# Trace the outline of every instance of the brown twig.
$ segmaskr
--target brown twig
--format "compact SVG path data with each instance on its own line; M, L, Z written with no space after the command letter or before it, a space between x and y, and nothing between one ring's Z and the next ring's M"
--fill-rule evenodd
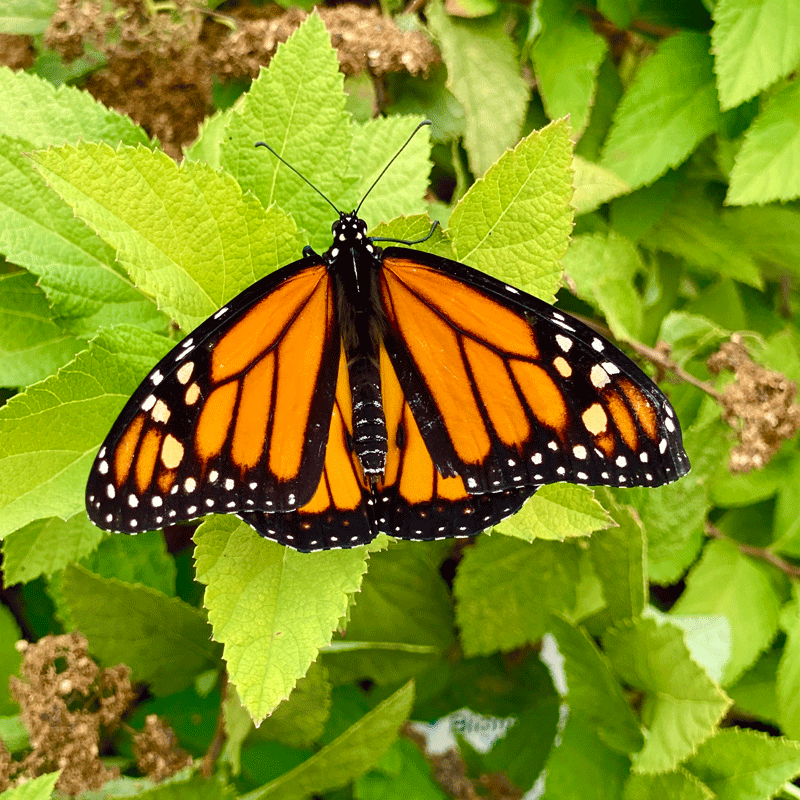
M706 523L706 534L711 537L732 543L741 553L766 562L783 572L788 576L794 578L800 578L800 568L789 563L768 549L746 544L731 538L710 523Z
M221 752L227 737L224 705L227 695L227 686L228 680L226 671L223 671L220 677L220 694L221 698L220 703L219 714L213 739L207 751L203 757L200 771L204 778L210 778L214 771L215 764Z
M692 385L706 393L719 403L723 397L710 383L700 380L679 366L676 362L663 352L634 340L627 340L627 344L638 354L667 371L671 372L683 381Z

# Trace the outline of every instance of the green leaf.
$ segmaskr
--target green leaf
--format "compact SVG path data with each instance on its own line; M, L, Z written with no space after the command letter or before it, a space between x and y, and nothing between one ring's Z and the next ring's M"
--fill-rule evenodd
M777 200L784 201L800 197L800 171L795 167L800 159L800 80L794 80L772 95L765 107L748 130L743 143L736 156L730 179L730 187L725 201L731 205L763 204Z
M656 774L631 774L625 786L623 800L663 800L667 798L671 800L715 800L716 795L712 791L689 772L682 768L678 771Z
M242 701L257 724L264 719L290 692L316 659L320 649L330 643L333 632L347 612L352 594L359 589L366 569L367 547L310 553L301 553L263 539L248 525L231 516L213 516L197 530L195 555L197 579L207 585L204 602L214 631L214 638L223 644L230 679L236 687Z
M780 727L790 738L797 739L800 735L800 615L797 602L790 604L783 617L789 617L789 625L785 623L787 638L780 660L775 687Z
M708 136L717 129L719 114L708 36L686 30L662 40L656 53L645 62L618 107L600 164L615 172L634 188L652 183L670 168L678 165Z
M723 224L733 233L763 270L783 272L788 271L800 277L800 211L789 207L774 206L734 208L724 211L722 217Z
M634 759L634 770L643 773L665 772L673 769L711 735L730 704L730 700L691 657L681 630L670 624L658 625L653 619L640 619L622 623L604 635L606 653L623 681L648 694L646 710L650 721L649 735L643 748Z
M536 539L563 541L568 538L581 536L589 536L592 532L605 529L611 522L610 517L594 497L592 490L587 487L561 483L542 486L517 514L499 523L497 529L502 533L530 543Z
M0 347L0 385L9 387L27 385L42 380L72 359L86 345L62 329L55 319L42 290L36 286L36 279L27 272L0 275L0 327L4 334Z
M551 302L561 279L560 260L566 251L571 229L571 210L568 202L572 191L571 146L567 123L559 122L530 134L488 170L484 178L477 180L452 212L448 232L453 242L457 259Z
M56 516L67 520L83 509L86 480L95 452L125 402L147 372L166 351L166 340L136 329L120 327L100 334L95 341L57 374L13 397L0 411L0 440L3 444L0 460L0 538L34 520Z
M35 148L43 148L51 145L67 143L76 144L80 141L106 141L115 146L120 143L153 147L144 130L133 122L129 116L110 109L95 101L89 93L70 86L55 87L49 82L34 75L0 66L0 94L3 98L2 114L0 114L0 134L12 138L24 131L25 140ZM4 0L4 10L8 1ZM49 0L41 0L49 5Z
M713 10L714 26L711 33L720 100L723 109L734 108L795 69L800 58L800 5L782 0L760 0L754 3L749 0L719 0Z
M187 779L183 771L155 786L147 779L133 779L124 777L108 783L102 788L108 792L101 797L121 797L134 796L139 800L234 800L235 794L233 788L227 785L217 776L207 779L198 770ZM87 798L93 798L90 793Z
M644 744L640 726L606 658L582 628L576 627L555 615L549 623L549 630L557 640L559 651L564 659L564 675L567 685L567 701L570 716L578 716L597 732L598 737L611 749L618 753L631 754L640 750Z
M35 146L30 142L0 134L0 243L0 251L11 261L26 268L39 278L38 282L62 328L79 336L93 336L99 326L130 322L151 329L164 328L165 320L151 302L135 289L116 262L114 250L96 236L48 186L27 155Z
M620 800L624 782L630 771L630 761L627 756L613 751L601 740L593 724L584 718L570 716L560 734L560 742L551 752L545 768L546 772L545 787L547 800L573 800L590 797L594 800Z
M176 598L170 598L157 591L144 586L101 577L77 565L71 565L64 573L62 587L77 627L86 635L92 649L108 666L123 662L131 668L133 680L147 683L154 694L164 696L178 692L190 685L197 674L214 666L218 658L218 650L211 641L211 631L203 613Z
M9 677L18 673L21 662L21 654L16 648L16 643L23 637L12 612L3 604L0 608L0 716L17 713L19 712L19 707L16 702L12 700L9 689ZM4 577L5 586L11 586L13 582Z
M364 773L378 761L397 738L400 725L408 719L413 703L413 683L409 682L365 715L331 743L324 747L299 766L267 785L241 796L240 800L302 800L312 794L318 795L341 786Z
M299 679L288 699L279 704L269 717L263 721L253 735L256 740L277 740L289 747L297 748L310 746L320 738L330 714L332 688L328 679L327 670L318 663L312 665L306 675Z
M330 666L337 682L369 678L379 684L396 684L431 666L445 654L455 642L454 623L448 587L439 573L438 547L434 545L402 542L391 546L387 551L372 554L367 574L350 612L344 644L348 642L359 645L359 649L349 652L335 649L326 661ZM430 652L420 655L413 651L422 648ZM390 650L386 645L398 645Z
M569 115L571 128L577 138L587 125L594 98L598 71L607 49L606 40L593 30L589 17L571 0L542 0L538 5L537 12L542 28L532 48L532 58L538 82L538 88L547 116L555 120Z
M263 70L228 118L219 146L220 165L236 179L244 191L249 189L267 209L273 203L291 213L299 227L311 232L311 245L328 247L331 216L331 207L295 174L264 148L254 148L255 141L264 141L311 181L340 208L345 204L342 191L352 187L360 175L361 165L349 157L352 138L349 117L346 113L342 74L327 31L318 14L313 12L285 44L280 45L267 70Z
M729 728L718 731L715 736L701 745L697 753L688 759L686 768L708 785L718 800L758 800L775 796L785 784L800 773L800 743L756 731Z
M90 522L82 510L65 522L57 518L37 520L9 534L3 542L3 568L6 582L10 585L16 583L27 583L42 575L51 577L72 562L79 560L93 551L104 537L104 533Z
M116 578L127 583L140 583L171 597L175 596L176 567L174 559L168 551L164 537L160 531L148 531L132 535L108 534L96 550L82 560L82 565L94 573L105 578Z
M641 336L643 321L642 300L634 288L635 278L644 269L637 249L630 241L612 231L608 236L597 234L574 237L564 259L564 271L574 280L579 297L600 308L607 320L610 328L615 337L622 340L638 340Z
M455 578L456 616L461 632L463 650L468 656L491 653L497 650L510 650L538 640L546 632L549 615L553 613L566 613L575 603L575 587L578 577L577 550L565 544L541 541L525 543L510 537L483 535L477 539L474 546L466 550Z
M601 14L620 28L624 29L628 27L641 6L641 0L598 0L597 7Z
M357 800L433 800L449 800L431 774L431 767L417 745L406 738L400 737L386 754L371 770L356 781L353 788L353 797Z
M448 87L464 107L466 114L466 127L464 142L472 172L481 177L503 152L517 142L524 118L530 92L521 75L515 46L506 29L506 21L502 15L478 20L466 20L447 17L439 0L426 6L426 13L430 27L439 42L443 58L448 70Z
M594 568L602 584L603 592L611 619L616 621L640 615L645 604L647 586L646 543L645 532L640 520L631 507L616 502L612 493L606 490L596 489L603 504L615 525L593 535L588 546Z
M725 669L723 683L731 683L765 651L777 632L780 601L765 567L740 553L732 543L717 540L707 543L701 559L688 575L686 589L672 609L672 613L680 615L722 615L727 619L731 629L732 643L731 658Z
M708 423L698 422L684 432L684 444L692 465L692 471L680 480L670 485L649 489L632 488L613 491L619 502L631 504L636 508L648 537L648 558L649 580L663 584L674 584L695 559L702 545L706 516L710 506L706 488L707 477L727 455L728 443L720 433L720 422L716 419Z
M743 249L741 241L724 222L715 206L703 193L703 188L695 183L689 183L674 198L658 222L643 239L643 243L649 247L668 252L681 258L712 275L723 274L757 288L762 288L763 283L758 267L747 250Z
M274 206L265 211L253 196L245 194L232 178L195 161L178 165L163 153L124 147L115 152L106 145L55 148L32 156L52 187L113 247L140 289L156 297L159 306L188 332L242 290L277 267L294 259L302 249L290 219Z
M630 191L630 186L619 178L615 173L607 169L576 155L573 160L574 176L574 193L572 199L572 204L577 215L585 214L598 208L603 204Z
M57 780L59 776L60 772L53 772L33 779L17 787L4 791L0 797L4 800L50 800Z

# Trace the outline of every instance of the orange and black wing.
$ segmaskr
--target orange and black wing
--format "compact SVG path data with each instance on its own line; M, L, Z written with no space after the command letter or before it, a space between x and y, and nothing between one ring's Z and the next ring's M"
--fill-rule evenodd
M353 450L353 421L350 383L343 350L341 348L333 365L338 367L335 396L330 421L330 428L321 475L317 473L314 494L294 513L269 513L263 509L239 512L239 516L255 528L261 535L305 552L356 546L368 543L378 532L373 513L374 501L359 461Z
M690 470L675 413L658 387L623 353L584 324L533 297L462 264L422 252L399 248L386 249L378 287L386 321L385 345L403 393L437 471L444 476L459 476L469 494L481 495L561 481L594 485L658 486L675 480Z
M325 459L325 449L331 424L341 347L332 282L320 257L308 256L258 281L203 323L158 363L129 400L100 449L90 473L86 495L88 515L101 528L132 533L203 516L213 512L238 514L255 508L286 512L303 506L316 494Z

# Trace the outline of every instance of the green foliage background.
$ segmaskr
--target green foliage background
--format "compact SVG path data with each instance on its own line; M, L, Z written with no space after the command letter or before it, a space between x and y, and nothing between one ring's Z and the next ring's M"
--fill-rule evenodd
M187 332L252 281L297 257L304 245L327 247L330 207L252 142L265 139L342 207L353 207L420 118L432 119L431 140L419 135L361 209L377 236L413 237L428 230L426 211L445 225L424 247L457 258L552 302L565 272L575 293L559 292L562 308L603 318L619 341L668 342L679 365L700 380L712 380L704 361L733 331L748 331L747 344L759 362L800 380L797 277L800 271L800 6L780 0L598 0L595 5L543 0L531 7L490 0L464 0L446 9L433 0L423 13L445 61L426 80L390 75L388 116L373 121L341 75L324 26L313 14L233 107L212 117L178 166L139 127L71 87L0 68L0 330L0 387L0 528L5 586L19 585L26 628L34 635L79 628L102 664L127 663L151 695L136 714L159 713L173 725L182 744L198 756L208 748L220 708L229 730L212 792L222 797L442 797L421 754L397 733L405 719L431 722L462 709L515 723L485 754L458 740L471 773L501 771L525 791L535 784L546 799L800 797L790 780L800 772L800 607L792 562L800 556L797 440L786 442L764 470L733 476L725 467L733 436L713 399L682 380L664 384L681 418L693 472L678 483L653 490L610 490L560 485L544 488L516 515L452 559L453 543L405 544L381 540L355 550L300 554L262 539L234 517L209 517L194 534L195 550L171 555L159 533L109 537L87 522L82 496L90 462L117 413L148 370L177 340L170 319ZM25 746L5 677L17 669L18 620L3 605L0 627L0 734L17 753ZM0 17L5 32L41 33L53 7L13 0ZM431 160L456 188L451 202L424 203ZM601 34L600 17L642 45L616 54ZM170 798L197 797L199 778L185 776L169 787ZM45 777L7 796L49 798L53 782ZM143 779L125 778L117 790L161 796ZM223 668L230 682L226 700L211 686ZM706 539L709 521L725 538Z

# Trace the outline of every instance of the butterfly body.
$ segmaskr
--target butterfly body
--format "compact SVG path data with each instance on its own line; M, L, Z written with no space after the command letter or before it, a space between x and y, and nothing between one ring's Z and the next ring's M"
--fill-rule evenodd
M517 511L541 485L562 480L586 484L657 486L677 479L689 470L675 413L659 389L627 357L585 325L549 305L464 264L404 247L379 248L367 235L366 224L354 213L341 215L333 227L334 244L321 256L306 248L302 258L255 283L205 321L158 364L127 403L98 453L86 488L89 517L102 528L133 533L214 513L235 513L264 536L304 551L361 545L380 533L418 540L474 535Z

